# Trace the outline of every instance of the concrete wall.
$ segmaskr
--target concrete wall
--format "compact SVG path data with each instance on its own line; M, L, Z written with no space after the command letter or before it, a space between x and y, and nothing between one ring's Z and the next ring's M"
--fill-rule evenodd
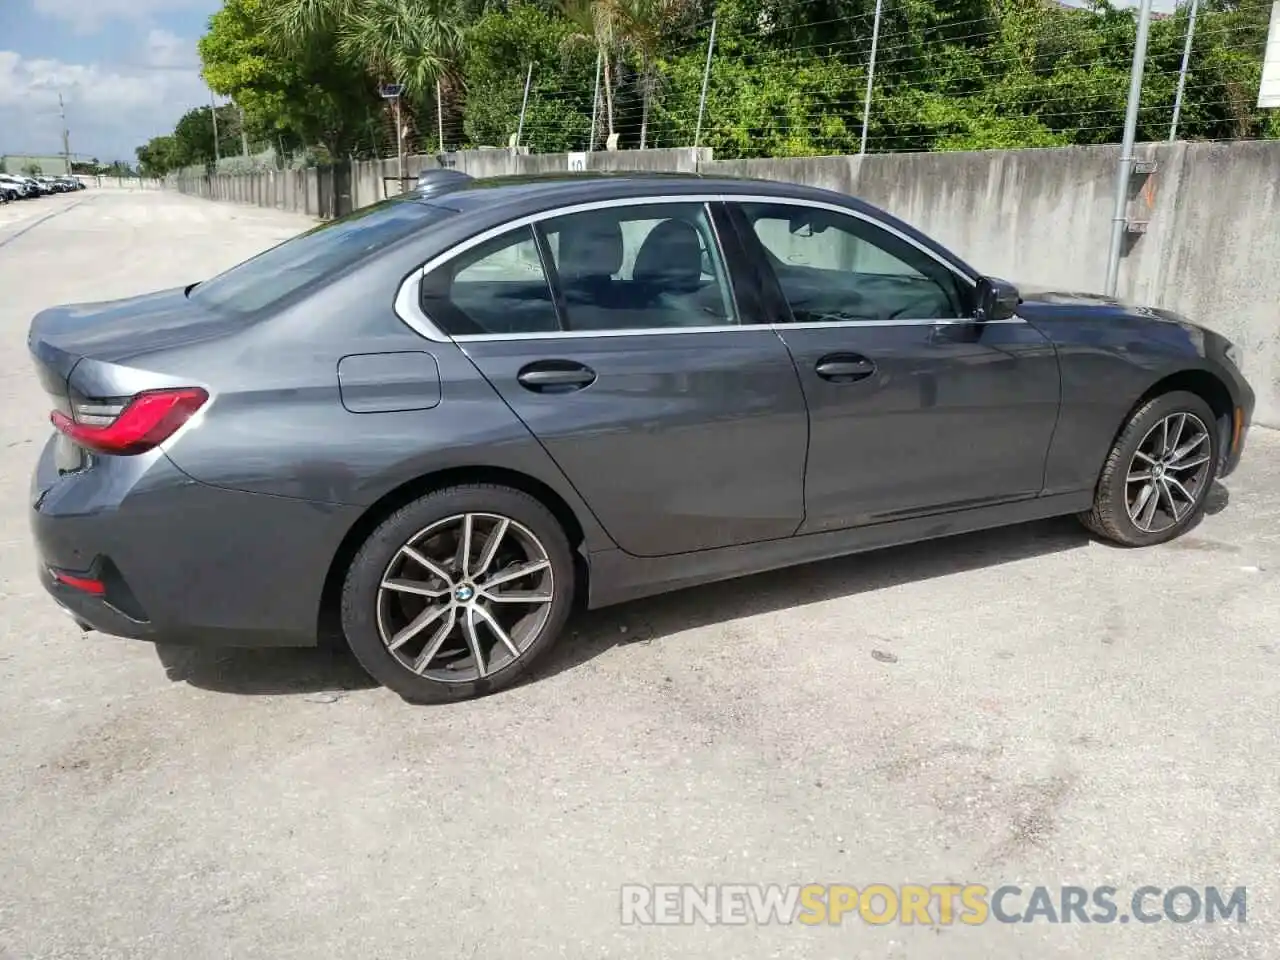
M937 239L976 268L1023 285L1096 292L1104 287L1119 147L1103 146L1037 150L706 162L702 173L799 182L853 194L890 212ZM1148 221L1146 234L1128 237L1119 277L1120 297L1174 310L1227 335L1244 350L1246 372L1258 395L1257 421L1280 427L1280 142L1140 144L1136 156L1157 163L1154 173L1133 178L1130 219Z
M805 183L856 195L904 219L940 241L978 269L1025 285L1098 292L1104 285L1118 146L1034 150L729 161L713 161L709 150L663 150L589 153L583 159L588 170L694 171ZM1120 296L1176 310L1227 335L1244 349L1247 373L1258 394L1257 421L1280 427L1280 141L1139 145L1138 156L1156 162L1156 172L1133 180L1130 218L1149 222L1146 234L1129 238L1120 273ZM197 195L327 215L326 184L311 170L184 181L174 186ZM445 159L474 177L568 171L569 154L514 156L503 150L449 153ZM399 190L396 160L352 164L350 202L361 208ZM435 157L408 157L406 176L438 165Z

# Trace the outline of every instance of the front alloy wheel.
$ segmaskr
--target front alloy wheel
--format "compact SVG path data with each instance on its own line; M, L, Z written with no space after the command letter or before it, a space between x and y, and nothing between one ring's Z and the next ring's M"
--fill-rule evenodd
M364 668L377 680L412 702L443 702L488 694L513 684L555 642L573 604L575 572L569 540L558 520L540 501L521 491L496 485L474 484L436 490L397 510L374 530L352 560L343 586L341 620L349 646Z
M1080 517L1087 527L1102 537L1124 546L1148 546L1174 539L1197 522L1205 507L1207 496L1215 477L1219 453L1214 414L1203 398L1185 391L1174 391L1149 400L1133 413L1122 428L1106 460L1096 486L1093 509Z
M1148 534L1159 534L1172 528L1195 507L1210 473L1210 432L1205 423L1195 414L1183 411L1170 414L1154 425L1140 443L1131 460L1126 478L1126 505L1129 518L1137 529Z

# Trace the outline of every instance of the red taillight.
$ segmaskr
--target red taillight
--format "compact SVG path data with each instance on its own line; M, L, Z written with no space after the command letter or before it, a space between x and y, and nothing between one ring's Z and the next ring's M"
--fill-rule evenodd
M181 388L142 392L131 398L115 417L106 423L78 421L59 410L51 412L51 421L56 428L78 445L99 453L119 455L136 455L152 449L167 439L207 401L208 394L201 388ZM106 418L96 415L92 419L101 421Z
M101 595L105 593L105 585L99 580L78 576L57 570L50 570L55 580L70 587L95 595Z

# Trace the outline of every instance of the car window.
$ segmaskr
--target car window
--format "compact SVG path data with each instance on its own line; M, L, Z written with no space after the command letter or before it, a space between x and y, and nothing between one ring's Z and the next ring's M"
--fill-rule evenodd
M331 277L382 249L457 213L454 211L417 202L393 198L325 223L288 240L195 287L190 294L191 300L216 311L239 314L251 314L280 303L290 296Z
M948 319L964 317L964 300L957 276L949 269L913 245L861 218L805 206L774 204L742 204L744 212L771 263L796 322L883 321L898 319Z
M437 268L424 278L421 289L422 309L440 329L451 335L512 334L557 331L560 327L557 312L532 229L523 227L501 235L477 246Z
M545 234L563 296L567 327L572 330L635 330L715 326L738 323L730 288L705 207L698 203L664 203L620 207L569 214L544 221L539 226Z

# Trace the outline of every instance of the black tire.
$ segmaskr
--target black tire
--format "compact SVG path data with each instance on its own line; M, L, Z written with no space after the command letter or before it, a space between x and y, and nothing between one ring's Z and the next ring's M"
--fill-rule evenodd
M1219 462L1219 440L1215 416L1209 406L1200 396L1184 391L1174 391L1154 398L1137 409L1122 429L1104 464L1097 486L1092 510L1079 516L1088 529L1100 537L1126 547L1150 546L1174 539L1199 522L1204 512L1208 494L1216 475ZM1126 479L1137 451L1152 429L1172 415L1180 413L1195 415L1207 428L1209 448L1207 470L1202 481L1195 490L1190 509L1166 529L1150 532L1144 531L1130 519L1126 497Z
M499 485L467 484L434 491L397 510L375 529L354 557L345 578L341 606L341 624L348 643L357 660L373 678L411 703L444 703L487 695L511 686L551 648L559 635L572 608L575 583L575 569L570 545L562 526L542 503L526 493ZM542 627L517 658L486 676L462 681L439 680L420 675L400 661L383 640L378 623L378 592L385 572L403 546L428 527L453 516L470 513L493 514L508 518L531 532L545 549L554 583L549 615Z

